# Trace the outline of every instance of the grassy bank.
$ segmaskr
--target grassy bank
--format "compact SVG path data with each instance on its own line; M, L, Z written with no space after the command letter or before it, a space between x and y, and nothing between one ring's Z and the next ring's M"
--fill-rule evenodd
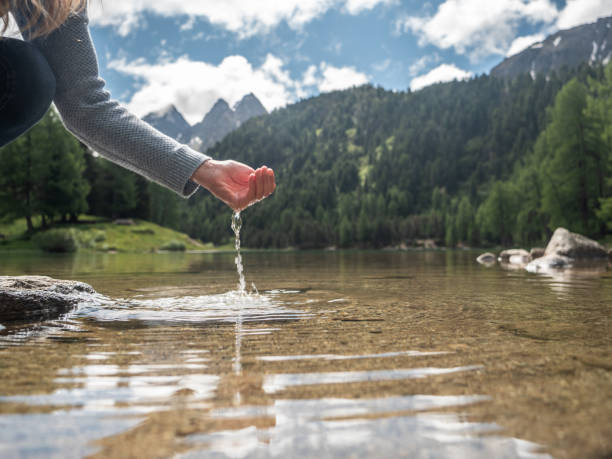
M121 224L91 216L82 216L79 223L56 223L49 229L43 230L39 229L40 221L33 221L37 230L28 234L25 219L19 219L9 223L0 224L0 251L11 250L29 250L70 251L77 250L131 252L149 252L163 250L202 250L215 248L212 244L205 244L190 238L185 234L143 220L133 220L133 224Z

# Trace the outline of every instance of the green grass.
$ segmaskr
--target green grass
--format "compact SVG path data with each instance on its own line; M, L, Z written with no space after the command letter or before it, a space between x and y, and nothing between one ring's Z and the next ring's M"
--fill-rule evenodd
M184 250L203 250L216 248L211 244L204 244L190 238L185 234L143 220L134 220L134 225L117 225L112 222L89 216L83 216L79 219L87 223L63 224L54 223L52 230L41 231L37 229L33 235L27 234L25 220L19 219L8 223L0 224L0 232L3 236L0 240L0 250L41 250L35 241L40 239L47 232L59 229L71 230L78 244L78 250L95 251L140 252L153 252L159 250L175 250L179 247L184 247ZM34 225L37 227L41 224L35 220Z
M183 251L187 250L185 245L182 241L172 240L171 240L160 247L160 250L171 251Z

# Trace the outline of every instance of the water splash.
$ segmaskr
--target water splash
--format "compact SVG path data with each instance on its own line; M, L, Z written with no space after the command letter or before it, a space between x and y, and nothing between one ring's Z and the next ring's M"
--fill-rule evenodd
M235 262L237 270L239 276L238 291L241 295L246 295L246 283L245 279L241 253L240 252L240 231L242 226L242 222L239 211L234 211L232 216L232 220L231 227L235 235L235 245L236 253Z

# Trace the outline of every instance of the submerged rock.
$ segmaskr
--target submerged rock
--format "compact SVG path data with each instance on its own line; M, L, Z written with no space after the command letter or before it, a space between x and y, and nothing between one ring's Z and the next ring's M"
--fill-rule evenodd
M524 249L509 249L501 252L499 256L499 261L510 264L515 264L522 265L528 263L530 260L530 254Z
M548 272L561 269L567 268L572 266L572 259L566 256L551 254L553 255L546 255L542 257L536 259L528 263L525 268L529 272L535 273L544 272Z
M577 233L572 233L564 228L557 228L553 234L546 248L545 256L556 255L577 259L587 259L604 258L608 257L606 248L595 241Z
M479 263L488 266L490 266L496 263L496 257L493 253L487 252L478 256L476 260Z
M46 276L0 276L0 320L4 321L25 320L38 320L56 317L63 313L67 312L79 303L92 295L96 294L95 290L88 284L75 281L54 279Z

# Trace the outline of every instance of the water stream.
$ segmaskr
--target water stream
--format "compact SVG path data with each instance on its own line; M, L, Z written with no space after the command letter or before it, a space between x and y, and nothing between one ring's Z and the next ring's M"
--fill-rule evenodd
M246 283L244 273L242 258L240 251L240 232L242 225L242 220L239 211L234 211L232 216L232 220L231 227L235 235L235 245L236 253L235 262L239 278L238 288L238 292L242 295L246 295Z
M232 220L231 227L235 235L235 245L236 253L235 262L239 278L238 289L238 293L241 297L245 297L247 295L246 288L246 283L245 279L241 253L240 252L240 232L242 225L242 220L239 211L235 211L232 215ZM239 376L242 370L241 361L242 326L242 307L240 307L238 313L235 326L235 354L233 368L235 375ZM234 405L239 405L241 401L241 395L240 391L236 391L234 395Z

